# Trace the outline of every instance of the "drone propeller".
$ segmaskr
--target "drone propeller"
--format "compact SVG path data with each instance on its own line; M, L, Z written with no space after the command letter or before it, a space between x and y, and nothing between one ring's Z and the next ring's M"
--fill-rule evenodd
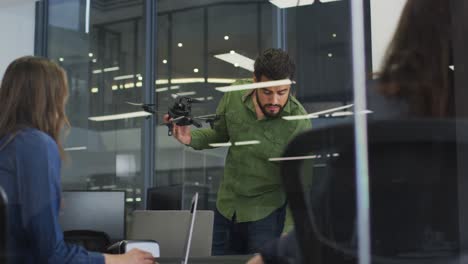
M139 106L140 107L146 112L154 114L157 113L161 113L164 111L157 111L152 108L156 105L155 104L151 104L137 103L126 101L127 104L135 106Z
M182 119L186 117L184 116L181 116L177 117L171 120L171 122L174 122Z
M128 105L141 106L153 106L156 104L152 104L136 103L127 101L124 103L130 104Z
M219 116L215 114L208 114L210 115L205 115L193 117L195 119L207 120L214 119Z
M192 103L202 103L204 102L198 99L192 98L191 97Z

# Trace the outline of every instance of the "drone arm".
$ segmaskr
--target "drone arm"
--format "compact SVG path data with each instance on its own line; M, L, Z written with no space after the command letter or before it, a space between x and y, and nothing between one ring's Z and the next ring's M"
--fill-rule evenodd
M213 148L208 144L215 143L219 143L228 142L230 139L226 123L225 115L226 109L226 104L227 94L225 94L221 100L216 110L216 114L219 118L219 120L215 121L212 129L208 128L194 130L191 132L192 138L190 145L193 148L198 150L202 149Z
M142 107L144 111L152 114L154 114L157 112L149 105L143 105Z
M197 121L194 119L192 119L192 123L195 127L199 128L202 127L202 124L201 124Z

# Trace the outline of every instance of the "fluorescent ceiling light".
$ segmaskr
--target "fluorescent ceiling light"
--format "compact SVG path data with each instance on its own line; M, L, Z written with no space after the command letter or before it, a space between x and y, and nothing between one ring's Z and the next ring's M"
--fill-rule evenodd
M169 90L168 89L168 87L164 87L160 88L156 88L155 91L157 92L161 92Z
M217 55L214 55L214 57L224 61L245 69L251 72L255 71L254 70L254 60L242 55L231 51L230 53L221 54Z
M271 161L284 161L297 160L314 159L319 158L319 156L315 155L311 155L307 156L303 156L289 157L269 158L268 160Z
M133 83L125 83L124 86L125 89L134 88L135 86L135 84Z
M205 101L205 97L200 97L196 98L193 99L200 101Z
M125 75L121 76L117 76L112 79L117 80L131 79L135 77L134 75Z
M92 89L91 87L91 92L94 93L98 93L99 89L97 87L93 87Z
M102 70L98 69L99 70L95 70L91 71L94 73L92 74L98 74L102 73Z
M324 114L330 113L345 109L352 107L355 104L350 104L348 105L347 105L330 109L317 112L305 115L287 116L281 117L285 120L297 120L306 119L317 118L319 115Z
M236 146L251 145L260 144L260 141L256 140L252 140L250 141L243 141L235 142L234 145Z
M176 86L170 86L170 89L173 90L180 89L180 86L178 85L174 85Z
M136 112L132 112L119 114L112 115L102 116L89 117L88 119L92 121L98 121L96 122L107 121L123 119L135 118L137 117L150 116L151 114L144 111L140 111Z
M230 84L228 83L233 83L237 80L236 79L220 78L208 78L208 83L225 83Z
M160 80L156 80L155 83L158 84L167 84L170 82L166 79L158 79Z
M314 159L318 158L322 158L322 155L311 155L307 156L302 156L288 157L270 158L269 157L269 161L282 161L299 160ZM334 157L338 157L341 155L338 153L333 153L331 154L327 154L323 156L329 158Z
M269 0L269 2L280 8L287 8L299 6L310 5L314 3L314 0Z
M171 79L171 83L176 84L193 83L204 83L205 81L205 79L203 78L180 78L178 79Z
M104 68L103 70L104 72L117 71L120 69L118 66L116 66L114 67Z
M171 83L174 84L195 83L204 83L206 79L202 78L178 78L176 79L171 79ZM169 84L169 80L167 79L159 79L161 80L156 80L156 84L158 85L165 84Z
M194 91L189 91L187 92L182 92L174 94L177 96L187 96L194 95L197 93Z
M353 112L349 111L341 111L339 112L335 112L330 115L333 117L348 116L350 116L354 114Z
M228 142L224 143L210 143L209 146L214 147L227 147L232 146L232 143L231 142Z
M248 84L236 85L220 87L216 87L215 89L222 92L229 92L243 90L248 90L261 88L279 86L284 85L288 85L294 83L294 82L289 79L282 79L284 80L279 80L263 82L260 82Z
M78 147L68 147L63 149L66 151L76 151L83 150L87 150L87 147L85 146L80 146Z
M205 82L205 78L178 78L174 79L171 79L171 83L174 84L198 83L203 83ZM228 83L233 83L237 80L236 79L226 78L209 78L207 79L208 83L225 83L230 84ZM170 80L166 79L160 79L155 82L158 85L168 84ZM176 85L177 86L171 86L171 89L177 89L181 87ZM172 88L172 87L176 87L177 88Z

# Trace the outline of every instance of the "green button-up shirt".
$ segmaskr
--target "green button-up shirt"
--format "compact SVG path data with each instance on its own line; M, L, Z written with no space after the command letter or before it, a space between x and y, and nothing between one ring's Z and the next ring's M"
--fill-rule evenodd
M191 132L192 137L190 146L196 149L210 148L210 143L220 143L231 142L226 159L224 172L217 198L217 208L224 217L231 219L235 213L237 222L245 222L256 221L264 218L285 204L286 200L280 177L279 162L270 162L268 158L280 157L288 142L298 133L311 127L311 120L303 120L287 121L280 117L272 118L257 119L255 108L252 98L252 91L237 91L224 94L215 113L221 118L214 123L214 129L199 129ZM291 95L280 116L293 115L303 115L307 112L294 97ZM284 231L288 231L293 223L288 213ZM242 141L258 141L258 144L242 145L235 144Z

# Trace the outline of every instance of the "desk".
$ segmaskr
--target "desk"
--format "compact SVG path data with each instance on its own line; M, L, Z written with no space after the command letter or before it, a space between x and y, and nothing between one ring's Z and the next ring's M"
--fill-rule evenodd
M190 264L244 264L253 256L251 255L234 255L232 256L221 256L199 257L189 257L188 262ZM160 264L180 264L181 262L181 258L157 258L156 261Z

